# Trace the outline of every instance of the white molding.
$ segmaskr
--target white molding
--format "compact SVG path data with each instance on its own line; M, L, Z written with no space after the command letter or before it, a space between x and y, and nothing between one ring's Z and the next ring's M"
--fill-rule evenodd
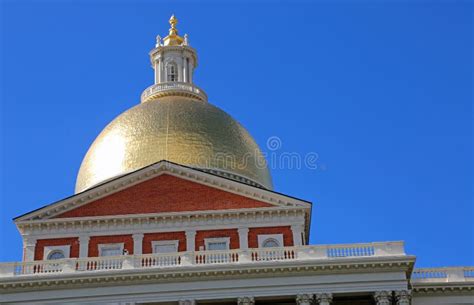
M159 253L161 252L156 252L155 249L156 246L167 245L172 245L175 247L175 251L173 252L178 252L179 244L179 240L161 240L157 241L153 241L151 242L152 246L152 253Z
M181 298L193 298L197 300L217 300L225 298L232 298L251 293L257 297L274 296L293 296L297 293L319 293L323 292L346 293L372 292L379 290L402 290L407 288L406 272L413 267L414 257L403 258L381 258L366 260L357 259L349 260L344 259L330 262L295 264L287 264L280 262L259 264L253 268L241 264L232 269L218 264L212 268L190 268L186 270L175 270L171 268L165 272L161 270L149 270L149 272L136 273L111 271L109 276L100 276L96 273L84 275L79 282L76 277L64 277L59 274L46 277L23 277L14 282L2 282L0 278L0 292L8 291L3 301L22 301L26 304L32 300L58 301L47 304L64 304L64 299L73 302L87 301L96 304L112 300L133 300L137 302L174 302ZM90 287L98 288L91 291Z
M51 252L56 251L61 251L64 255L65 258L70 258L70 250L71 246L69 245L61 245L59 246L45 246L44 249L43 256L43 260L47 260Z
M308 202L281 194L224 178L198 170L182 166L165 161L161 161L132 173L127 174L98 186L60 201L26 214L15 219L15 223L19 223L27 220L34 220L49 219L71 210L139 183L159 176L163 174L168 174L176 177L195 182L228 192L268 203L275 206L284 207L301 207L310 210L312 205Z
M284 247L284 243L283 234L260 234L256 237L258 238L258 246L259 248L263 248L263 244L266 240L271 239L272 239L278 242L279 243L279 247Z
M61 222L57 221L53 222L47 221L30 224L22 226L20 231L23 237L34 238L39 239L73 237L80 235L84 235L84 231L91 236L102 236L109 235L151 233L170 232L214 230L227 229L235 229L243 227L255 228L262 227L267 227L290 226L304 223L305 219L305 213L301 210L287 210L273 209L271 210L251 210L245 213L244 211L233 211L224 214L214 213L199 213L173 214L164 215L154 214L133 216L135 215L129 215L123 218L104 217L100 217L88 219L70 219L70 222L66 221Z
M124 248L124 243L104 243L102 244L98 244L98 247L99 257L102 257L102 251L105 249L115 248L119 248L120 250L120 254L118 255L122 255Z
M209 244L212 243L220 243L225 242L227 247L226 251L230 249L230 237L218 237L216 238L206 238L204 239L205 245L205 250L209 250Z

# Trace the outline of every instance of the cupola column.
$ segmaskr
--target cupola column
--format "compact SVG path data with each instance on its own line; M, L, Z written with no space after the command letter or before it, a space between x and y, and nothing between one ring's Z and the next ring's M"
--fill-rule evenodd
M183 80L184 82L188 82L188 61L186 57L184 55L183 60Z

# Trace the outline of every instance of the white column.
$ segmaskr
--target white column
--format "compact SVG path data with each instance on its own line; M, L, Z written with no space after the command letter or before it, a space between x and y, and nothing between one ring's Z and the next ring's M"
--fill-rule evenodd
M240 305L254 305L255 303L254 297L239 297L237 301L237 304Z
M196 231L194 230L189 230L185 232L186 236L186 251L190 252L194 252L195 250L195 241Z
M143 244L143 240L144 234L142 233L132 234L134 244L133 253L135 255L139 255L143 254L142 246Z
M311 305L313 302L314 295L312 294L298 294L296 298L296 304L299 305Z
M184 82L188 82L188 69L186 57L184 57L182 58L183 62L183 80Z
M194 65L192 60L190 57L189 66L189 81L187 82L192 83L193 81L193 75Z
M158 84L160 81L160 67L159 63L160 59L154 61L154 69L155 84Z
M247 228L239 228L238 231L239 237L240 249L245 250L249 249L248 248L248 237L249 229Z
M291 228L293 235L293 240L294 246L301 246L302 244L302 231L303 233L302 225L298 225L292 225Z
M317 304L322 305L330 305L332 301L332 293L319 293L321 294L316 294L316 298Z
M90 237L85 235L83 236L79 236L79 256L80 258L84 258L88 257L89 242L90 238Z
M192 299L187 299L185 300L179 300L179 305L195 305L196 303L196 301Z
M178 58L177 62L178 82L183 82L183 58L180 58L180 61L178 56L177 60Z
M160 83L163 83L167 81L167 79L165 73L165 64L162 56L160 59L159 66L160 74L159 72L160 78Z
M396 304L399 305L410 305L411 303L411 290L403 290L401 291L395 291Z
M32 237L24 236L23 239L23 245L24 257L24 261L28 262L29 261L34 261L35 251L37 239Z
M374 293L374 297L376 304L377 305L391 305L392 297L392 291L378 291Z

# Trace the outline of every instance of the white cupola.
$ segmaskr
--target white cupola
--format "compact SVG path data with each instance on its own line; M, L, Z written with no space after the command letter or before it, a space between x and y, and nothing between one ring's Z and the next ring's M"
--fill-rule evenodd
M155 48L150 52L151 62L155 72L155 84L171 82L192 83L192 78L194 69L197 65L197 55L195 50L189 46L187 34L182 37L178 35L178 31L176 28L178 21L174 15L169 20L171 27L169 30L169 35L162 39L157 35Z

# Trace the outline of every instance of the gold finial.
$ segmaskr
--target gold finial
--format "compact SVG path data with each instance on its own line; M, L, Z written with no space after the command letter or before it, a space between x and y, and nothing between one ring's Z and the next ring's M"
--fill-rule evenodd
M169 22L171 26L169 30L169 35L167 36L163 39L165 47L166 46L173 46L180 45L184 42L182 37L178 35L178 31L176 28L178 21L174 14L170 17Z

